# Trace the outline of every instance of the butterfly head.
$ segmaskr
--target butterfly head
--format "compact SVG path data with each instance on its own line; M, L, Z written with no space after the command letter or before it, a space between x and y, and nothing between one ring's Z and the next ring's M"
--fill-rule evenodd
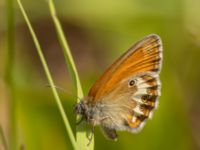
M80 101L80 102L75 105L75 112L80 115L85 115L86 109L87 111L87 106L83 100Z
M75 105L74 109L76 113L76 114L81 115L84 119L85 117L86 121L89 121L94 111L92 108L94 108L90 102L91 102L91 98L87 97L86 97L84 98L83 98L80 102Z

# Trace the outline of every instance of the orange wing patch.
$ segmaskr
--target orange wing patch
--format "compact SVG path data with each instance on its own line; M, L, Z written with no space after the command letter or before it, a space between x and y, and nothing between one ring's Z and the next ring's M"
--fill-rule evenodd
M142 122L144 122L147 118L147 117L142 115L138 116L132 115L134 116L129 116L128 120L127 121L128 128L129 127L132 129L136 129L140 127Z
M161 65L161 42L160 38L156 35L150 35L137 43L132 47L123 55L112 64L96 82L91 89L88 95L93 98L93 102L100 100L101 98L113 90L114 87L122 80L128 77L129 77L145 72L159 72Z

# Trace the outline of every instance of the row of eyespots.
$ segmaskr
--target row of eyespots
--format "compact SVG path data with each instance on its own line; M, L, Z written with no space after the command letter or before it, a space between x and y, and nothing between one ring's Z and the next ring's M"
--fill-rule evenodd
M142 100L135 102L137 103L135 107L133 108L134 114L138 116L143 115L147 116L148 117L150 113L153 109L155 106L155 102L157 97L153 95L149 95L145 94L147 95L143 95L141 99Z
M141 107L140 108L143 113L143 114L136 113L136 112L132 115L132 119L130 121L129 119L128 125L132 128L136 128L140 127L141 124L144 123L147 118L149 118L150 113L154 107L152 107L148 105L143 104L139 106Z

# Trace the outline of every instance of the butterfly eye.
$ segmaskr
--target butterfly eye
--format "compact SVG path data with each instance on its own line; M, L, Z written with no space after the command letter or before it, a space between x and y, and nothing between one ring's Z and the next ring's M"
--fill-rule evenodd
M135 85L136 81L134 80L130 80L129 82L129 86L131 86L131 87Z

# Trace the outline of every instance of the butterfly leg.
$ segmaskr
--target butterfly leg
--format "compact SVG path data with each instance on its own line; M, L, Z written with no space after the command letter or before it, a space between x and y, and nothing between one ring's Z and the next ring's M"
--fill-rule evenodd
M87 139L89 139L89 141L87 145L88 147L91 143L94 135L94 131L95 127L93 124L92 129L91 136Z

